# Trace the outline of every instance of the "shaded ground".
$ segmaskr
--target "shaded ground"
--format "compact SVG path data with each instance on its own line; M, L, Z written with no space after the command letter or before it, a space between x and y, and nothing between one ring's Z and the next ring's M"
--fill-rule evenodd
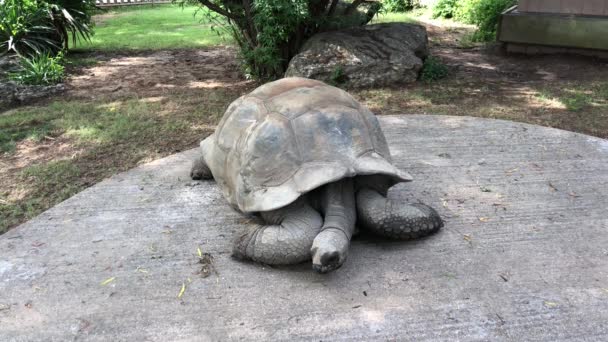
M48 100L37 105L13 109L0 114L0 218L0 232L18 224L101 179L148 161L196 146L199 140L211 131L231 101L254 88L256 84L243 78L239 71L235 49L227 47L212 47L203 49L81 53L72 55L71 78L67 81L68 90L61 101ZM420 83L392 88L350 91L377 114L399 113L467 115L506 119L550 126L608 138L608 63L590 58L567 56L503 56L498 49L472 45L464 38L471 27L430 23L428 27L432 53L450 66L451 74L447 79L433 83Z

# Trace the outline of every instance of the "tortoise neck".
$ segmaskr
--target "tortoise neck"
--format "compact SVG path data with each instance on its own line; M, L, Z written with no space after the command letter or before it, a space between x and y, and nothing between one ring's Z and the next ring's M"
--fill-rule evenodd
M354 182L352 178L347 178L325 185L320 194L320 203L321 210L324 215L324 223L321 231L329 229L342 231L346 236L350 240L354 231L356 220L356 212Z

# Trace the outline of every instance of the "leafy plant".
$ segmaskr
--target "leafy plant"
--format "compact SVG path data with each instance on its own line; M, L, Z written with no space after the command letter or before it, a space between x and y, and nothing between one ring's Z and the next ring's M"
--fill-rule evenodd
M332 72L330 77L330 81L329 83L334 86L338 86L343 83L347 80L344 71L343 66L339 65L335 67L335 68Z
M495 39L497 29L501 13L510 7L516 4L517 0L439 0L433 8L432 16L436 18L451 18L464 23L477 25L477 29L472 37L474 41L490 41Z
M404 12L412 10L416 8L420 7L420 0L384 0L382 2L383 9L388 12Z
M440 0L432 7L432 18L453 18L456 12L458 4L458 0Z
M200 11L211 21L219 24L228 23L229 33L233 36L239 47L245 70L251 77L262 79L271 79L281 77L285 71L290 60L310 37L319 32L332 29L363 25L370 21L381 8L380 3L375 1L357 0L350 2L344 2L336 0L177 0L182 4L198 4L209 9L211 11Z
M420 78L424 81L429 82L436 81L443 78L447 77L449 73L448 67L444 64L437 58L432 56L430 56L425 59L423 67Z
M57 35L60 42L64 49L68 50L70 39L74 45L79 38L89 41L93 33L92 28L91 14L95 8L95 0L49 0L46 8L47 16Z
M478 28L473 37L475 41L490 41L495 39L501 13L510 7L516 4L517 0L467 0L472 2L471 10L468 12L470 16L470 23L475 24Z
M68 49L70 38L75 42L78 37L88 40L93 32L90 26L90 14L86 14L91 10L87 6L92 5L95 0L51 0L47 1L41 0L0 0L0 54L13 52L23 56L28 55L39 54L45 51L57 52L63 48ZM67 8L63 6L73 6L73 8Z
M33 52L38 53L51 48L58 48L57 43L48 37L53 32L53 28L45 21L47 13L44 9L39 7L36 1L28 0L4 0L0 2L0 54L10 52L14 52L21 55L29 54Z
M30 85L46 85L60 83L64 77L63 54L61 53L53 57L49 52L45 52L29 57L21 57L21 70L15 74L10 74L9 78L20 83Z

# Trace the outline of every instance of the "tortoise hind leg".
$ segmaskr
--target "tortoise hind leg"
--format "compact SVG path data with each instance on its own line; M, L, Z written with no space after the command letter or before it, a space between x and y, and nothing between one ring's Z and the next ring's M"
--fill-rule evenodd
M363 188L357 192L357 204L358 222L362 228L378 235L394 239L411 239L429 235L439 230L443 225L443 221L434 209L424 204L409 204L401 203L388 199L375 190L368 188Z
M193 163L190 173L190 177L194 180L203 180L214 179L210 169L207 164L204 158L204 154L206 153L206 148L211 147L212 143L213 135L211 135L202 141L201 145L201 149L202 153Z
M301 199L285 207L272 211L260 213L266 224L253 224L245 229L235 240L233 251L233 256L238 259L246 259L272 265L280 265L295 264L310 260L311 256L311 247L314 239L319 232L323 223L322 216L304 200Z
M205 180L214 179L210 169L205 161L203 156L201 155L194 161L190 173L190 177L194 180Z

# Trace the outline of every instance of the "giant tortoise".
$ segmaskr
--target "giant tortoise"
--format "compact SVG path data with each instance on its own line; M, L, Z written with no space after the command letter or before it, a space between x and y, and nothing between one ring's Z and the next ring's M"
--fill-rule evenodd
M239 211L257 216L257 223L250 223L234 241L233 256L269 264L294 264L312 259L314 270L324 273L340 267L346 259L351 238L357 226L372 233L393 239L410 239L430 234L442 227L443 222L434 209L423 204L408 204L386 198L388 189L396 183L411 181L411 176L393 166L387 143L376 117L345 91L318 81L302 78L285 78L262 86L234 101L228 108L215 132L201 142L202 157L194 162L191 173L193 179L215 179L228 202Z

